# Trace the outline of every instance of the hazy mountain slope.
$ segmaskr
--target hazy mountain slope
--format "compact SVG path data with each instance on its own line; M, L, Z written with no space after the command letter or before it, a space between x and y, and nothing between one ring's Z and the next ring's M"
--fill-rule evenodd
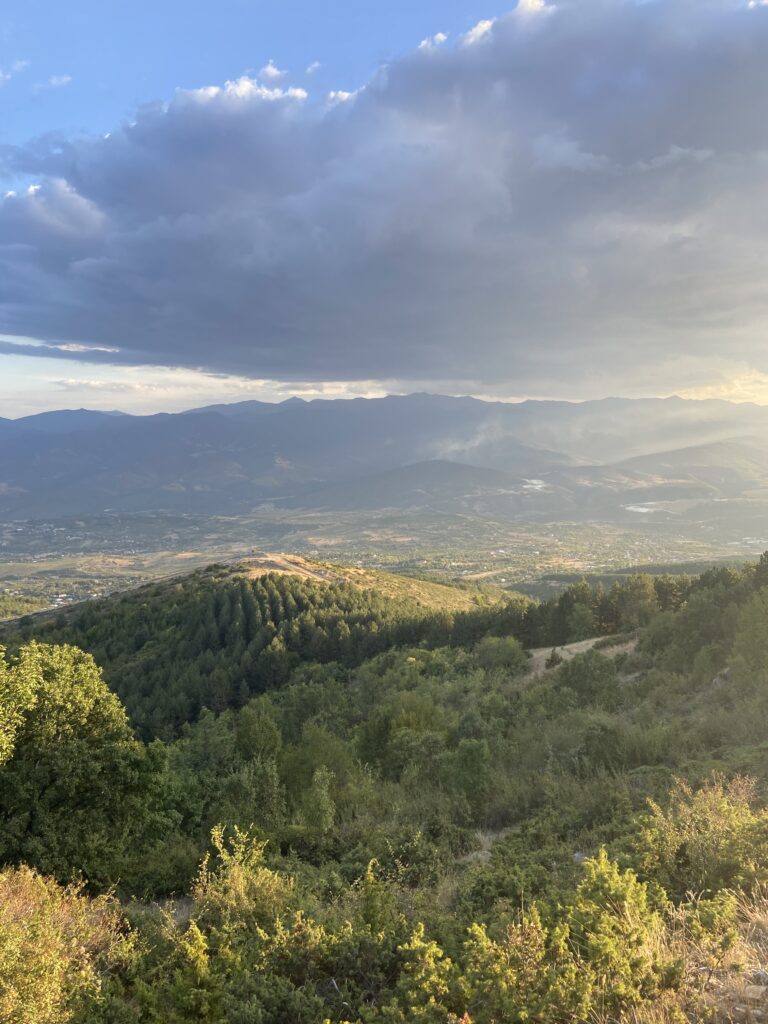
M440 452L454 452L488 426L488 408L480 401L432 396L415 396L372 401L288 403L267 408L249 403L226 414L204 410L178 415L109 418L97 429L80 429L49 436L33 430L21 434L0 448L0 516L43 516L118 508L124 510L159 508L225 512L244 511L266 500L298 494L310 487L396 468L422 458L434 458ZM506 442L502 461L509 470L526 476L537 468L566 464L570 461L551 452L535 452L513 440Z
M134 416L73 410L0 421L0 516L4 519L154 509L236 514L270 501L308 508L410 508L428 505L507 518L538 516L557 518L612 515L624 504L663 496L705 498L762 488L765 477L760 451L768 420L764 407L676 399L610 400L577 404L560 402L489 403L474 399L421 394L373 399L235 403L177 414ZM752 454L714 447L706 456L692 450L747 442Z
M623 463L623 467L631 471L638 471L671 481L676 480L689 480L699 482L718 491L738 493L768 484L768 443L758 438L740 438L732 440L694 446L669 452L637 457Z
M768 444L757 438L739 438L635 457L615 464L564 471L560 478L571 480L575 486L591 492L598 501L614 495L619 502L723 499L748 495L768 486Z
M593 463L616 463L636 456L715 442L748 435L763 435L768 427L768 408L748 403L733 403L717 400L696 401L672 397L630 400L615 398L579 403L555 402L526 402L514 407L509 419L511 434L522 442L563 452L578 460Z
M381 508L420 509L424 508L453 510L462 505L470 505L495 499L504 499L519 506L529 486L521 476L444 460L428 460L365 476L351 481L342 481L300 494L286 503L322 509L368 509ZM534 472L537 456L536 452L530 451L528 471Z
M148 507L200 506L199 496L215 488L221 493L250 482L271 465L266 454L252 449L253 460L246 466L233 455L239 444L239 432L220 416L201 414L192 417L164 416L108 420L99 430L83 430L49 436L29 432L5 444L0 452L0 478L6 493L0 496L0 512L33 516L103 510L106 506L132 510Z

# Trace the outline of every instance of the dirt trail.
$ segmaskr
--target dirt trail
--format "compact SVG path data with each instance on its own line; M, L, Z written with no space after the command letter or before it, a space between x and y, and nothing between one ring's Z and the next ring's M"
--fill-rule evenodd
M564 661L570 660L577 655L591 650L597 643L606 638L602 637L595 637L556 647L557 651ZM552 650L552 646L545 648L533 649L529 652L531 656L529 663L529 675L540 676L546 669L546 662ZM605 648L605 654L610 657L623 653L630 653L635 647L638 642L634 639L626 642L619 642L614 646Z
M266 555L239 559L239 563L245 568L245 575L254 578L271 573L298 575L319 581L339 581L345 578L343 574L310 562L300 556L280 553L271 553Z

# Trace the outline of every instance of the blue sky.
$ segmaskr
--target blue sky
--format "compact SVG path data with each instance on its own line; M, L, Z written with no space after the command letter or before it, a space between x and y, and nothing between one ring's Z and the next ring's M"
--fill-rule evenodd
M215 3L187 0L29 0L4 4L0 13L0 69L13 76L0 90L0 143L23 143L35 135L54 130L107 132L122 120L131 118L140 104L171 96L177 87L194 88L256 72L271 60L288 71L290 81L320 90L354 90L368 80L376 67L414 48L422 39L441 31L455 35L498 13L492 3L458 0L219 0ZM310 77L304 73L315 62L321 65Z
M152 412L230 399L372 394L426 389L503 398L671 394L768 401L768 216L766 206L768 124L757 98L768 93L768 0L510 0L492 7L469 0L221 2L30 0L0 10L0 417L67 405Z

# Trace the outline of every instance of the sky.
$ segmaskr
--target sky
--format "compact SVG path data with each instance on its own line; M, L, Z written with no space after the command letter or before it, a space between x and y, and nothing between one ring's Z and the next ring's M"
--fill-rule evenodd
M152 412L232 399L368 395L423 390L511 399L684 394L768 402L768 118L768 4L759 0L529 0L488 5L465 0L270 0L69 2L30 0L0 10L0 417L66 406Z

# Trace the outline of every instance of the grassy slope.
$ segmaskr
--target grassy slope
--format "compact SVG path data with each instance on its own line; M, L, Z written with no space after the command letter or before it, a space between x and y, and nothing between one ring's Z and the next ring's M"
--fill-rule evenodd
M301 576L319 582L346 582L362 590L375 590L386 598L412 601L424 610L457 612L497 603L504 598L504 591L488 588L482 589L425 580L406 575L389 573L374 569L339 565L306 559L300 556L280 553L242 560L236 565L236 571L243 571L249 578L275 572Z

